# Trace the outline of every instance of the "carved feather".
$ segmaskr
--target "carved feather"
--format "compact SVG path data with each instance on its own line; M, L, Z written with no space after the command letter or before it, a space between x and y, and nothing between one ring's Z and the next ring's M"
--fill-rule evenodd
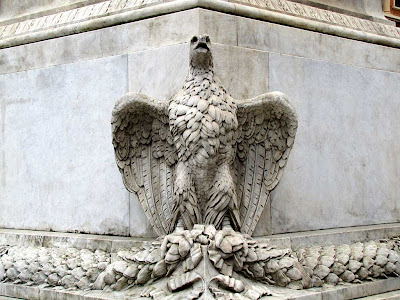
M136 193L146 215L157 234L162 235L171 232L170 220L173 213L173 166L177 160L177 156L174 150L173 140L168 123L168 102L153 100L143 95L130 93L118 100L114 108L112 116L112 132L116 161L121 173L125 187L131 192Z
M270 93L240 102L233 100L226 92L212 71L212 64L209 69L192 67L182 90L168 102L157 101L138 94L128 94L117 102L113 111L112 130L116 161L122 175L125 186L131 192L137 193L140 202L151 224L160 236L172 232L179 216L186 228L190 228L196 223L214 224L217 228L221 223L224 216L230 216L234 228L251 235L269 198L269 193L278 183L283 173L295 136L297 125L296 113L282 93Z
M292 108L284 94L278 92L274 92L258 96L253 99L249 99L238 103L237 113L239 128L236 135L237 141L237 152L235 164L235 168L236 188L240 206L240 215L242 224L241 231L250 235L252 234L264 208L269 198L269 193L278 183L282 176L285 165L293 143L297 127L297 116L295 110Z

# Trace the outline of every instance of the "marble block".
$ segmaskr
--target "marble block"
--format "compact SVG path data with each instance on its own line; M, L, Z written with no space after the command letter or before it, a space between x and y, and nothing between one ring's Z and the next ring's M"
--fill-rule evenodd
M0 202L0 226L4 227L114 234L129 235L129 216L128 193L124 188L115 167L109 120L115 97L127 91L128 86L126 70L127 56L116 56L107 58L9 74L0 75L1 113L1 152L2 162Z
M275 233L396 222L400 220L398 201L399 131L398 86L400 82L400 49L378 45L200 8L196 8L143 20L0 50L0 227L139 236L155 236L139 204L124 188L115 164L109 122L114 101L127 92L142 92L159 99L168 99L180 88L186 75L190 36L199 33L209 33L214 46L214 59L218 76L234 98L243 99L270 91L281 91L289 96L298 112L300 123L294 148L281 182L267 207L255 232L257 236Z

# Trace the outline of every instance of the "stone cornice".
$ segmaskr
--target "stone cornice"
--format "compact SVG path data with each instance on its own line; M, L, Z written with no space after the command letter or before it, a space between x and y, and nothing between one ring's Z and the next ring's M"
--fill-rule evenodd
M137 20L199 7L267 21L339 36L393 47L400 48L400 30L395 27L343 14L284 0L238 0L234 1L218 0L175 0L171 1L149 0L109 0L103 2L20 22L18 22L0 27L0 48L5 48L38 41L130 22Z

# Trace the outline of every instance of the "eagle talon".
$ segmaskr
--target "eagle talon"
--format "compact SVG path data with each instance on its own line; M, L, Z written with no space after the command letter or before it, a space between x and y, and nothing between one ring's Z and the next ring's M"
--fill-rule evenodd
M184 230L184 226L182 218L179 218L176 225L174 232L175 233L182 233Z
M226 216L223 218L222 225L222 230L233 230L230 219L228 219L230 218Z

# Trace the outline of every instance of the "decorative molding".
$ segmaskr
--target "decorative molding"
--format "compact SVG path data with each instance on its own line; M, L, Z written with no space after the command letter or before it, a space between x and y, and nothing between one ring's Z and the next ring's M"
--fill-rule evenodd
M103 2L20 22L5 25L0 27L0 49L28 43L120 24L149 17L200 7L231 13L248 17L252 17L305 29L322 32L354 39L396 47L400 47L400 30L395 27L347 15L284 0L238 0L234 1L216 0L176 0L172 1L154 0L109 0ZM325 28L329 25L333 28Z
M335 286L347 283L347 287L358 285L364 280L369 281L400 275L399 238L335 246L318 246L303 248L294 251L288 248L280 249L272 246L267 242L258 242L246 236L229 229L217 230L212 226L196 225L193 230L177 232L167 236L163 239L151 242L142 242L140 246L127 249L120 249L116 254L108 251L59 247L17 246L0 246L0 295L17 296L12 292L25 287L46 289L49 296L60 292L75 292L95 290L101 290L101 298L84 298L88 299L113 299L116 291L121 299L134 295L152 299L197 299L206 294L209 299L259 299L264 295L271 294L270 287L278 286L293 289L302 289ZM7 284L12 288L1 290L3 284ZM387 284L391 279L384 279Z
M395 38L400 38L400 30L393 26L387 25L356 17L309 6L303 4L282 0L235 0L239 3L242 3L247 5L251 5L265 9L308 19L321 22L328 24L345 27L357 30L390 37Z
M153 287L160 288L156 283L167 283L168 279L161 279L147 286L134 286L124 290L111 292L111 287L118 289L113 281L126 277L120 281L125 282L125 288L137 280L126 269L147 257L136 255L144 249L143 255L153 246L159 247L160 241L151 242L140 239L112 236L8 229L0 229L0 295L19 298L44 299L72 298L82 300L123 299L138 295L143 292L151 292ZM274 255L286 253L279 261L292 255L296 256L304 253L320 255L327 253L332 256L332 244L348 244L352 252L351 256L360 259L361 249L372 249L368 256L376 255L373 259L377 262L378 249L389 249L388 262L390 253L392 262L400 244L398 238L393 238L379 242L366 242L371 239L375 240L398 236L400 223L390 224L375 225L285 234L253 240L260 248L264 245L280 245L276 248L270 247L269 252ZM337 286L325 285L326 281L335 276L331 275L322 281L324 289L303 289L300 293L294 290L278 288L274 286L267 286L272 293L279 292L281 298L302 299L307 295L310 297L314 296L319 299L325 295L332 297L332 293L338 297L345 294L357 298L400 289L400 278L392 277L385 279L374 278L355 284L341 284L339 295ZM94 290L94 283L102 272L98 284L102 286L105 275L110 273L102 291ZM262 283L242 277L244 284L251 284L261 290L265 288ZM335 258L339 256L339 251L343 252L347 246L335 247ZM301 262L303 268L313 260L304 256ZM356 263L350 260L344 265L347 270ZM168 289L159 291L160 299L166 299L162 293L169 293ZM185 288L182 292L172 294L181 296L191 291ZM208 251L203 251L203 261L209 260ZM370 266L371 273L382 269ZM41 270L33 273L34 268L38 263ZM329 259L320 257L320 261L326 263ZM289 254L288 249L300 249ZM367 253L363 250L362 264ZM121 267L125 267L124 261L127 265L121 275ZM199 234L198 230L189 234ZM157 299L157 294L153 293L153 298ZM366 264L372 261L365 258ZM44 257L51 257L48 262ZM106 273L107 266L112 266ZM395 261L395 267L400 265ZM321 281L314 280L316 284ZM351 279L352 275L345 278Z
M0 38L4 39L11 36L16 36L36 32L40 30L46 30L57 27L102 17L125 12L128 10L136 9L140 7L146 6L163 1L157 0L109 0L103 2L78 8L41 17L11 24L0 27Z

